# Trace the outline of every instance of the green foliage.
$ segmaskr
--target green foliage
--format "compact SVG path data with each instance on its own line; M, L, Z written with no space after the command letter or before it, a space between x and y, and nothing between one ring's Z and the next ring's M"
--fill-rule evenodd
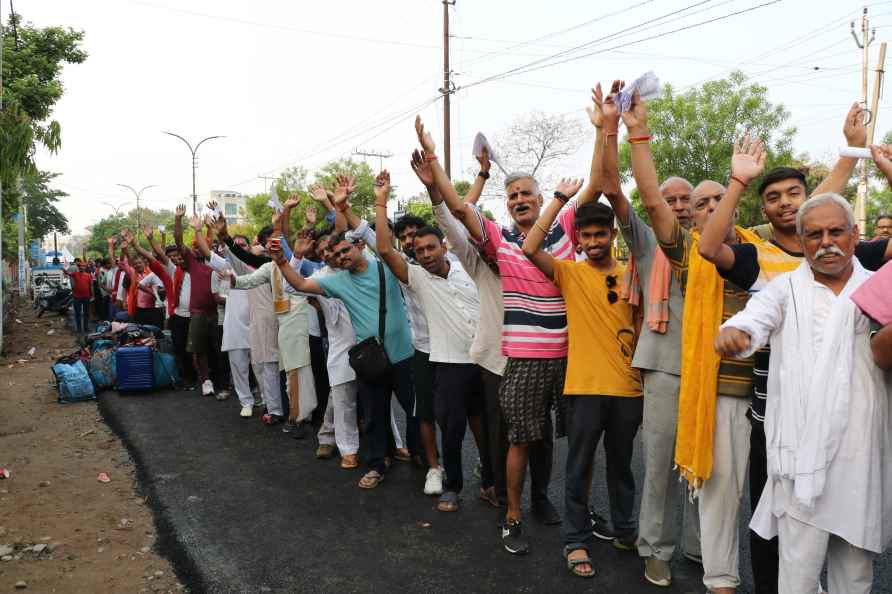
M429 201L411 200L406 205L405 210L406 214L410 214L418 217L424 220L425 224L432 226L437 226L430 202Z
M96 253L107 256L107 238L117 235L124 229L129 229L138 237L142 238L142 233L137 226L136 210L134 209L125 214L113 215L104 218L87 229L89 234L85 247L88 253ZM169 245L174 243L174 212L169 210L153 210L145 208L140 208L140 223L156 229L155 236L161 242L161 237L158 229L159 225L165 225L164 240L165 244ZM194 235L185 218L184 222L184 238L189 241ZM141 239L141 243L145 248L149 247L145 241Z
M20 188L16 188L9 192L9 200L14 204L23 204L27 209L27 226L25 234L26 243L33 239L41 239L54 231L65 234L69 232L68 220L58 209L55 204L61 198L67 195L64 191L50 189L49 184L58 174L38 171L35 175L30 174L22 176ZM3 231L3 258L16 258L18 238L17 224L12 212L7 218Z
M342 159L325 164L315 175L314 184L320 184L330 191L333 187L336 175L343 174L355 177L355 191L350 200L354 212L361 218L374 218L374 186L375 174L369 165L364 162L357 162L350 159Z
M33 159L37 146L41 145L51 152L56 152L61 147L61 127L58 122L49 120L54 105L65 91L61 82L61 74L64 64L82 63L88 55L80 47L84 33L60 27L37 28L29 23L23 25L19 15L10 16L3 30L2 90L4 107L0 115L0 183L2 183L4 220L8 223L14 215L17 205L15 191L16 180L23 175L38 175Z
M453 186L460 197L464 198L468 194L470 190L472 185L470 182L463 180L460 180L453 182Z
M734 141L746 131L765 140L767 149L766 170L779 166L789 165L793 162L792 145L795 128L786 126L790 114L780 105L771 104L767 96L767 87L750 82L742 72L734 72L726 79L706 82L701 87L677 94L671 85L665 86L661 97L648 103L648 123L652 136L651 144L659 180L674 176L683 177L695 185L704 180L713 180L725 184L728 178ZM752 187L741 204L740 224L749 225L761 222L760 205ZM631 159L629 145L623 142L620 152L620 169L624 179L628 179L631 172Z

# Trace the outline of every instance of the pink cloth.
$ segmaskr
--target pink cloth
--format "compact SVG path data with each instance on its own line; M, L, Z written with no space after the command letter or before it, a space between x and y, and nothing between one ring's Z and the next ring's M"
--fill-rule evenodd
M560 291L523 253L522 244L525 236L518 231L501 227L478 212L483 232L483 238L480 245L485 255L498 263L504 299L504 320L502 334L502 353L513 358L561 358L567 356L568 346L566 307ZM555 259L575 261L575 201L561 211L546 237L543 246Z
M892 282L892 260L877 271L852 294L851 298L866 315L883 325L892 323Z

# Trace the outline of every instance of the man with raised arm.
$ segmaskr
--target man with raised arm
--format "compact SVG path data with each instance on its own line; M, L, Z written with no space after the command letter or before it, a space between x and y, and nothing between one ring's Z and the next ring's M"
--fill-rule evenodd
M635 438L642 420L641 382L639 372L631 367L636 334L636 309L619 296L619 285L626 268L612 257L612 249L616 234L612 209L601 203L588 203L577 208L574 224L578 243L587 257L584 261L558 260L541 249L546 233L562 208L560 201L552 200L523 242L524 253L560 290L567 307L569 351L564 391L566 410L568 445L565 479L564 555L569 570L579 577L593 577L594 571L590 548L594 536L590 525L589 506L594 458L598 443L603 435L607 464L607 480L612 524L617 534L614 544L621 549L634 550L637 537L637 521L634 515L635 485L631 464ZM559 187L571 184L580 187L581 181L564 180Z
M387 202L390 192L390 175L385 170L377 177L375 191L377 253L393 273L418 300L427 321L430 339L430 361L433 373L433 409L441 432L445 481L438 505L439 511L452 512L459 509L459 495L463 487L462 456L462 443L469 419L476 418L479 427L483 407L482 380L479 369L470 358L469 351L479 319L479 299L476 286L461 266L448 260L442 233L439 229L422 225L413 232L411 252L417 263L410 263L394 249L387 221Z
M721 276L751 293L757 292L778 275L795 270L804 259L798 239L795 235L795 214L806 200L805 177L798 170L786 168L775 169L763 177L760 186L762 209L769 221L769 240L726 244L724 238L732 227L732 220L746 188L762 174L763 163L754 161L751 148L757 143L745 139L735 147L730 181L727 192L706 225L699 246L700 255L715 264ZM765 402L771 350L766 346L754 354L753 390L750 408L751 431L749 465L750 505L755 510L767 478L767 464L764 427ZM750 535L752 567L757 594L777 592L778 559L776 540L766 541L751 530ZM888 241L858 242L854 254L867 270L877 270L892 254ZM844 130L848 143L853 146L863 146L866 136L861 111L856 105L848 113ZM832 173L818 188L840 191L848 180L844 173L852 174L847 159L840 159ZM790 240L791 222L794 241Z
M504 312L500 277L495 261L485 261L482 252L469 242L467 229L449 211L454 210L460 214L466 204L475 204L481 193L488 177L489 161L480 159L482 175L477 175L463 203L451 183L444 198L434 184L430 161L424 159L420 151L414 150L410 165L426 189L432 204L432 210L438 225L443 230L452 252L476 284L480 303L480 318L469 352L470 359L479 367L483 384L483 426L480 433L484 439L478 440L481 462L481 484L480 499L495 507L502 507L507 500L506 461L508 447L506 430L499 402L499 389L507 358L501 353L501 335Z
M853 256L859 233L850 204L838 194L824 193L809 199L799 208L795 219L806 258L794 271L777 276L751 299L744 310L723 324L714 346L722 356L748 356L770 341L771 347L765 418L768 478L750 526L766 540L778 536L780 557L778 591L783 594L814 593L826 561L829 593L866 594L872 589L874 557L882 552L892 537L892 439L889 432L892 409L882 371L871 358L870 322L849 297L870 275Z
M631 365L640 370L643 384L643 440L645 468L639 517L638 552L645 561L645 578L656 586L668 587L672 578L669 562L681 537L683 554L694 557L700 554L698 509L684 494L674 462L681 367L681 340L684 303L681 283L659 245L656 230L642 221L621 191L618 167L618 137L620 112L611 95L604 101L600 83L593 91L592 117L602 126L605 145L603 163L604 193L611 205L631 255L626 275L623 280L622 292L633 304L638 299L644 318ZM635 180L643 199L646 194L651 201L645 203L649 211L658 207L663 216L651 219L654 224L670 229L675 220L682 226L691 224L690 199L691 185L681 178L670 178L659 187L647 144L650 136L643 113L643 105L638 105L641 119L627 123ZM684 508L681 535L676 515L680 506ZM619 91L620 82L612 84L611 93ZM611 532L597 531L595 535L611 536Z
M414 352L406 310L400 291L399 281L382 262L367 259L354 241L343 238L332 248L338 257L341 270L331 275L307 279L289 265L281 251L272 251L271 255L289 284L299 292L338 298L343 302L350 314L358 342L379 335L379 302L381 287L379 279L379 266L383 268L386 310L383 346L392 365L391 371L374 381L357 378L358 392L366 417L366 431L369 441L369 470L359 482L359 488L370 489L377 487L384 478L387 468L391 394L395 393L401 405L407 413L407 439L411 455L421 452L417 419L411 415L414 405L414 398L411 373L411 357Z
M558 524L561 518L546 495L553 447L551 408L562 396L567 354L566 309L559 291L523 254L521 244L538 219L543 199L535 178L528 173L516 173L506 177L507 209L515 224L510 228L503 228L482 216L478 211L465 209L462 219L470 234L487 256L498 263L504 299L504 322L502 336L502 351L508 358L500 394L502 410L508 425L509 452L507 462L508 508L501 530L503 547L511 554L526 554L529 550L529 544L523 529L520 502L527 465L533 452L547 458L539 471L533 474L532 510L534 517L547 524ZM572 206L564 211L547 235L545 248L558 259L574 259L575 232L573 226L576 206L592 201L600 191L593 180ZM424 130L420 118L416 118L416 130L426 159L431 162L436 187L444 197L452 184L437 161L433 139ZM559 191L554 195L565 204L573 197Z

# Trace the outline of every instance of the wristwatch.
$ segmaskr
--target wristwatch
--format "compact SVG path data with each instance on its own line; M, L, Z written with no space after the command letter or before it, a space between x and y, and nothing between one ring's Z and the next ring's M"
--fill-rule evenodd
M490 173L487 171L483 171L481 170L478 174L478 176L486 180L490 178Z

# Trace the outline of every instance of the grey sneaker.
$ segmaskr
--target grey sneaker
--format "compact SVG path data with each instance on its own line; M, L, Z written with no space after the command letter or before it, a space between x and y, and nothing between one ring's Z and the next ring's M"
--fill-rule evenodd
M649 582L657 586L663 587L667 587L671 585L671 572L669 562L652 557L645 560L645 579Z

